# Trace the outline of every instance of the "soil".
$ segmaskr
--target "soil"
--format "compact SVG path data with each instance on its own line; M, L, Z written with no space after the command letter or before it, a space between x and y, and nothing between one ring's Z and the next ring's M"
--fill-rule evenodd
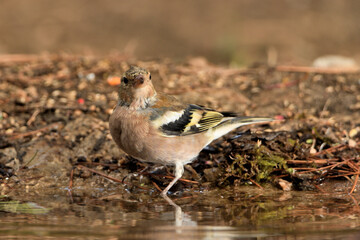
M204 58L195 58L179 63L168 60L141 61L124 55L112 55L102 58L61 55L27 56L23 55L0 60L0 195L35 196L73 189L93 195L103 195L108 191L117 191L125 198L131 198L132 193L158 195L158 188L163 189L172 178L171 167L155 166L143 171L149 164L139 162L127 156L117 148L109 133L108 120L117 101L117 86L110 85L107 80L113 76L119 76L132 65L138 65L151 71L155 87L160 91L174 95L183 101L195 103L224 111L233 111L248 115L272 117L278 120L270 124L239 129L214 142L202 151L197 160L188 166L182 180L172 189L173 193L182 194L186 192L209 191L215 189L251 185L255 188L278 188L284 191L295 190L310 190L324 192L338 191L351 193L357 191L360 162L360 72L315 70L307 71L265 66L253 66L241 69L210 64Z

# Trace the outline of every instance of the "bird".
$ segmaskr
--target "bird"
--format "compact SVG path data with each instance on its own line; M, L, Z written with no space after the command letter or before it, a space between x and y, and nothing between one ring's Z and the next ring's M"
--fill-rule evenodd
M173 96L156 91L151 79L151 73L146 69L136 66L131 66L122 76L118 92L118 101L109 119L109 127L111 135L117 146L127 154L134 158L143 162L175 166L174 171L175 178L171 181L161 193L162 197L166 196L171 187L180 179L184 172L184 166L196 159L202 149L213 141L235 129L245 125L257 123L266 123L274 120L271 118L242 116L233 112L223 112L214 110L200 105L183 103Z

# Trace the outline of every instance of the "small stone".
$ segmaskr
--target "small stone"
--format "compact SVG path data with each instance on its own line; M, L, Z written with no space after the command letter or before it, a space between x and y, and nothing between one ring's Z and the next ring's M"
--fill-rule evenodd
M86 82L82 82L78 85L78 89L80 90L84 90L87 86L87 83Z
M279 179L278 183L282 190L285 191L291 191L292 187L292 183L289 182L283 179Z
M80 110L78 109L74 111L73 116L76 116L77 117L82 115L84 113Z
M317 153L316 149L313 147L311 147L310 150L310 154L313 154Z
M96 77L95 73L90 73L86 75L86 79L90 82L94 82L94 81Z
M10 128L6 130L5 133L7 135L9 135L13 134L14 130Z
M351 129L349 132L349 137L351 138L355 137L358 133L358 131L359 133L358 128L353 128L355 129Z
M73 91L70 91L67 96L69 100L70 100L74 101L76 98L77 93L74 89Z
M20 127L19 131L22 132L26 132L27 131L27 127L25 126L21 126L23 127Z
M348 144L350 148L355 148L357 145L356 141L352 139L349 139Z
M56 90L55 90L50 94L54 97L56 97L60 96L61 92L62 91Z
M113 109L111 108L110 108L106 110L106 112L109 116L110 115L113 113Z
M66 99L68 98L60 98L59 101L59 103L63 103L66 104L68 100Z
M54 107L54 106L56 102L54 99L50 98L47 100L46 106L50 108L53 107Z
M89 108L89 111L96 111L96 106L95 105L91 105Z

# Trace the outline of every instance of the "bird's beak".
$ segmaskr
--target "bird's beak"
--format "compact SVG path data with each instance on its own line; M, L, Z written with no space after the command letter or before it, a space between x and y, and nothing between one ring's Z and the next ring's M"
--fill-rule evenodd
M145 79L143 75L139 75L135 77L134 81L134 85L135 87L139 87L144 83Z

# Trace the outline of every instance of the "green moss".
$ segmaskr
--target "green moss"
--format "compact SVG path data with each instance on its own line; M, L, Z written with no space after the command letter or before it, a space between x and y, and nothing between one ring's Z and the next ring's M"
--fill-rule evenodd
M255 180L258 182L263 181L270 181L271 175L275 170L282 170L290 174L291 174L295 171L288 167L284 158L284 157L275 154L265 146L258 147L256 146L242 155L238 153L230 160L230 164L227 166L225 179L221 179L221 182L223 182L230 177L234 177L243 181L246 181L250 179Z
M255 161L254 161L257 166L257 169L258 173L256 176L256 181L267 180L269 180L269 177L272 172L276 169L282 169L287 170L288 168L286 162L286 161L283 157L273 154L269 149L264 146L260 146L255 149Z
M45 214L49 212L49 209L43 207L36 204L37 203L27 202L23 203L19 201L6 201L4 202L0 202L0 211L15 213L36 214L34 215L41 214Z
M287 140L287 144L293 147L297 144L297 141L291 138L288 138Z

